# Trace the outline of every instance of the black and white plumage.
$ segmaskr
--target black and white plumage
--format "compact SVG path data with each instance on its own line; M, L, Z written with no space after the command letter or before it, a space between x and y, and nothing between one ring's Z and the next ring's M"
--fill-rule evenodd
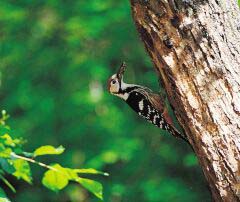
M118 72L111 77L108 81L108 89L110 93L119 97L126 101L127 104L139 115L156 126L171 133L174 137L179 137L187 141L186 137L182 136L172 124L171 118L170 118L164 105L164 102L159 95L154 93L149 89L145 87L139 85L131 84L127 84L123 82L123 74L126 67L124 63L123 63Z
M177 136L179 136L179 133L170 125L167 122L164 118L162 113L155 108L154 107L148 97L142 93L142 91L141 87L137 87L136 89L132 90L129 94L128 99L127 97L126 103L139 115L156 126L162 129L169 131L172 135Z

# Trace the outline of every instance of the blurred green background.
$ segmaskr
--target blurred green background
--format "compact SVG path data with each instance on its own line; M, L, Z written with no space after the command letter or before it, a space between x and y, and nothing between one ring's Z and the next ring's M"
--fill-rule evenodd
M159 91L158 80L151 63L138 37L131 17L130 6L127 0L118 1L112 0L93 0L89 1L55 0L40 1L32 0L0 0L0 58L1 78L0 95L1 109L5 109L12 116L8 122L18 136L27 139L26 150L31 151L35 148L45 144L62 145L67 149L63 155L50 158L60 162L63 166L77 168L86 168L90 167L110 173L109 177L99 177L104 186L105 202L203 202L210 201L210 194L201 170L193 153L187 144L175 139L137 116L123 101L109 94L106 90L106 82L109 76L114 73L123 60L127 62L129 67L126 73L126 81L147 86L155 91ZM51 192L41 185L42 168L33 166L34 183L33 187L22 181L11 179L17 190L16 194L9 193L14 202L30 202L95 202L100 201L87 192L78 184L73 183L62 191L58 193ZM46 162L50 161L49 157L39 158Z

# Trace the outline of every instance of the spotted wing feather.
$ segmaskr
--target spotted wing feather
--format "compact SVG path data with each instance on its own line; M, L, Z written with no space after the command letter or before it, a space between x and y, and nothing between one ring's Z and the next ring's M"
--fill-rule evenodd
M138 92L142 94L148 99L152 106L160 112L163 116L166 121L171 125L173 125L173 122L168 112L167 107L165 107L165 105L164 101L159 95L154 93L149 89L145 87L141 87L141 88L135 90Z
M131 108L135 111L142 117L146 119L148 121L160 128L168 131L173 135L177 137L181 137L182 138L181 134L170 124L167 122L163 115L163 108L156 107L157 102L156 98L154 101L155 105L153 104L151 99L149 95L145 90L139 89L135 89L135 90L131 92L127 100L126 101Z

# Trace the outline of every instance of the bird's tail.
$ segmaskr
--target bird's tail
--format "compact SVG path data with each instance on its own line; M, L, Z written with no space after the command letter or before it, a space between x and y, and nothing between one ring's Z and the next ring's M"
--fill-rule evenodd
M189 141L186 135L181 133L173 126L169 124L167 124L167 125L169 129L168 130L171 134L177 138L181 138L182 139L188 143L189 143Z

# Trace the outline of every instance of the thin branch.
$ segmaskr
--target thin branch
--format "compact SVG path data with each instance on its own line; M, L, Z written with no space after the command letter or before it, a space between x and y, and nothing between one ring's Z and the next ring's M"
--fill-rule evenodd
M12 157L24 160L38 165L48 169L51 170L58 172L60 172L59 170L53 167L43 163L37 161L33 159L28 158L23 156L18 155L13 152L11 154Z

